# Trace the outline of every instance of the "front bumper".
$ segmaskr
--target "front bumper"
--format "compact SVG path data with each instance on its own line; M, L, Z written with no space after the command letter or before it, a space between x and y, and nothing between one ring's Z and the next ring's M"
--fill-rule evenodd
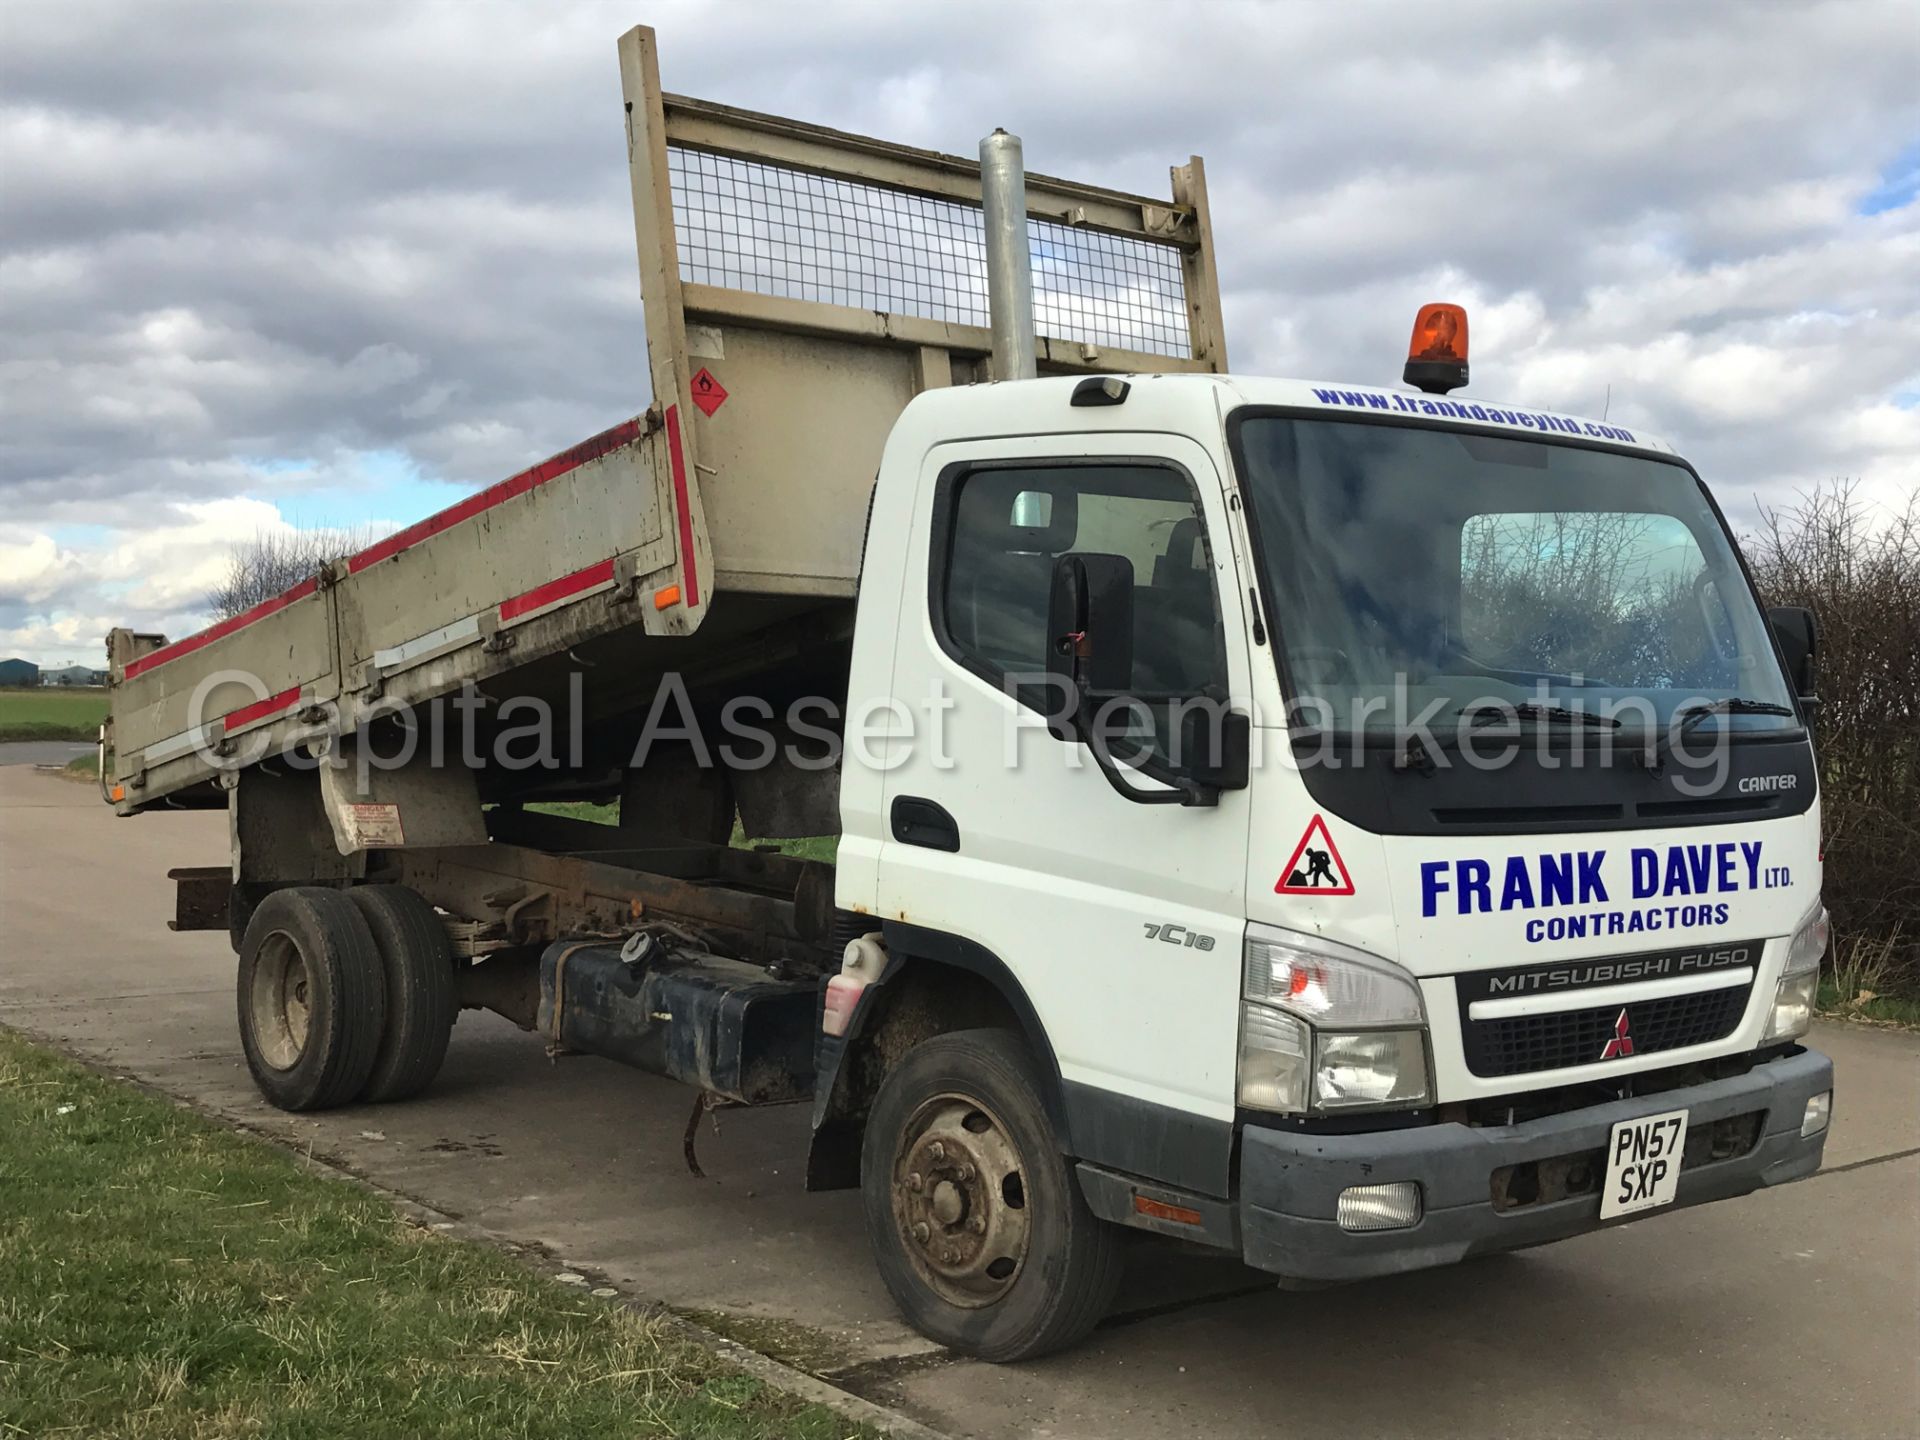
M1799 1133L1808 1099L1833 1087L1832 1063L1826 1056L1806 1050L1756 1066L1744 1075L1605 1104L1504 1127L1473 1127L1456 1123L1351 1135L1317 1135L1248 1126L1242 1132L1238 1218L1242 1253L1248 1264L1294 1280L1343 1281L1449 1264L1477 1255L1541 1244L1599 1228L1599 1174L1588 1192L1554 1198L1555 1183L1540 1184L1531 1202L1513 1176L1558 1176L1570 1157L1603 1151L1612 1126L1619 1121L1686 1108L1690 1135L1710 1133L1712 1122L1758 1115L1756 1139L1745 1153L1683 1164L1675 1202L1643 1216L1726 1198L1805 1176L1819 1167L1828 1129L1804 1140ZM1347 1232L1335 1220L1338 1196L1347 1187L1413 1180L1422 1188L1424 1215L1414 1226L1394 1231ZM1496 1173L1500 1174L1503 1205L1496 1204Z

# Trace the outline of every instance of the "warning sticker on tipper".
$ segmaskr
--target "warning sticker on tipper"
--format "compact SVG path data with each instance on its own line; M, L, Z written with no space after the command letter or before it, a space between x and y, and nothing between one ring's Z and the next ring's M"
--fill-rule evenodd
M692 403L710 418L728 397L728 392L704 365L692 378L690 385Z
M1275 894L1346 896L1355 894L1355 887L1321 816L1316 814L1295 848L1275 887Z
M405 841L398 804L390 803L351 803L342 807L341 817L349 850L404 846Z

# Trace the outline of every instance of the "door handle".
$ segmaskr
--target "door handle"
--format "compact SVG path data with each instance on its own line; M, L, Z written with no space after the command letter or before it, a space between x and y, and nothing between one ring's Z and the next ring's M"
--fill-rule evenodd
M893 838L899 843L948 852L959 852L960 837L957 825L950 813L936 802L920 797L902 795L895 797L890 808L890 822Z

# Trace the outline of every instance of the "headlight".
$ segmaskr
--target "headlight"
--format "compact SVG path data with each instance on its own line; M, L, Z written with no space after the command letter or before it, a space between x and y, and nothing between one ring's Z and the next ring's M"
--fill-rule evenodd
M1382 1030L1357 1032L1315 1032L1313 1095L1314 1108L1399 1107L1423 1103L1428 1098L1425 1030Z
M1246 942L1238 1088L1241 1106L1285 1113L1373 1108L1403 1108L1425 1103L1431 1095L1424 1012L1418 987L1406 972L1380 958L1339 943L1263 926L1252 926Z
M1816 1003L1820 962L1826 951L1830 936L1830 919L1824 904L1816 900L1814 908L1798 927L1790 940L1787 958L1776 992L1763 1043L1797 1038L1809 1031Z
M1784 975L1777 990L1763 1043L1792 1039L1807 1033L1810 1028L1817 997L1818 971L1798 975Z

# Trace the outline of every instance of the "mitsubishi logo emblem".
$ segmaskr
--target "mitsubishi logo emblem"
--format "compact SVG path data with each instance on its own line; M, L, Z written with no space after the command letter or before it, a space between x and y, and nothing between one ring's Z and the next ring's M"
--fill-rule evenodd
M1607 1041L1600 1058L1601 1061L1617 1058L1631 1057L1634 1053L1634 1042L1629 1030L1628 1011L1623 1007L1615 1021L1613 1037Z

